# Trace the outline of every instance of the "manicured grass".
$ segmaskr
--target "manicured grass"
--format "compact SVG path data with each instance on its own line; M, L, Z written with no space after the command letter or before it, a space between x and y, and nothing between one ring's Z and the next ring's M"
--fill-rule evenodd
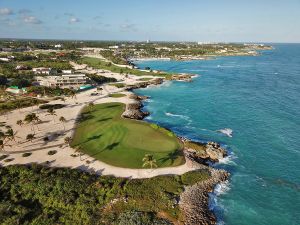
M126 73L135 75L140 76L144 75L163 76L171 76L171 74L162 72L160 73L149 72L141 71L137 69L133 69L124 67L120 67L107 62L101 60L97 58L88 57L84 57L78 61L80 62L78 63L85 64L97 69L102 69L107 70L118 73L122 73L126 74Z
M122 118L121 116L126 106L122 103L106 103L97 105L90 111L87 106L83 111L79 120L73 139L72 146L74 147L81 146L81 151L97 159L109 164L116 166L130 168L142 168L142 160L146 154L152 154L157 161L158 167L177 166L184 163L184 158L181 151L182 147L180 142L174 134L166 129L159 129L148 123L142 121L138 121Z
M126 96L125 94L119 93L115 93L113 94L109 94L109 97L118 98Z

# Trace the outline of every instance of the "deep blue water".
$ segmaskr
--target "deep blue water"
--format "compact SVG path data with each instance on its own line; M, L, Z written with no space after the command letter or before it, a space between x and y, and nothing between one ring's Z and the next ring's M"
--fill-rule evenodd
M170 61L150 61L137 63L142 68L148 66L153 69L157 69L174 72L182 72L200 74L192 83L176 82L170 82L158 87L136 90L138 94L151 96L151 100L145 103L146 110L151 111L151 116L146 119L170 128L178 134L196 140L207 141L211 140L220 142L232 153L231 158L218 166L230 171L232 175L228 186L219 190L216 205L214 209L219 219L219 223L243 225L258 225L262 224L269 225L275 224L284 225L300 224L300 77L300 44L276 44L274 50L265 51L258 57L247 56L237 57L221 57L215 60L182 62ZM217 131L224 128L229 128L233 130L233 138L228 137Z

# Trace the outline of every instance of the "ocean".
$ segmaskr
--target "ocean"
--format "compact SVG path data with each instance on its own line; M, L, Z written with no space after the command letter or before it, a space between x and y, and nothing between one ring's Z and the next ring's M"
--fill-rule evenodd
M299 145L300 139L300 44L274 44L274 50L262 51L260 56L236 56L220 57L214 60L190 61L142 61L137 63L140 68L148 67L159 70L197 74L192 83L174 81L165 83L159 86L136 90L137 94L150 96L151 98L145 102L145 109L152 114L145 120L157 123L171 129L178 135L198 141L215 141L220 143L229 151L230 156L220 163L214 166L225 169L231 173L229 182L217 186L211 197L211 202L210 206L217 216L219 224L254 225L293 225L300 224L300 149ZM232 138L230 134L232 129Z

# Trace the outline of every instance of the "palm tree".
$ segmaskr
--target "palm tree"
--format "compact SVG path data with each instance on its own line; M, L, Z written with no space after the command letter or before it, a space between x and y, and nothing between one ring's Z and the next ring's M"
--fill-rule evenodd
M28 141L32 142L35 137L35 134L29 134L26 136L26 140L28 140Z
M47 110L48 114L46 115L51 115L53 118L54 123L55 121L55 116L57 116L57 115L54 109L52 108L50 108Z
M18 136L16 136L17 132L13 132L15 131L11 128L7 130L4 135L5 135L5 138L6 136L8 140L12 140L12 141L16 142L15 138Z
M64 140L65 144L69 146L70 146L71 142L72 142L72 138L70 137L65 137Z
M73 100L74 98L74 103L76 99L77 101L76 91L72 90L71 89L70 95Z
M3 151L6 146L10 146L11 148L11 145L7 145L4 140L0 140L0 151Z
M19 120L15 123L21 127L23 126L24 122L21 120Z
M42 121L41 120L38 115L37 116L34 112L33 117L33 122L37 127L39 131L39 128L38 123Z
M151 169L154 167L157 167L156 161L153 156L153 155L150 154L146 154L142 161L145 163L143 163L143 167L144 167L148 165L150 165Z
M34 122L36 117L36 114L34 113L30 113L32 114L27 114L24 119L25 122L29 124L31 124L31 129L34 133L35 134L34 126Z
M82 147L80 146L76 146L75 148L75 152L79 152L79 155L81 161L82 152L81 154Z
M67 119L66 121L65 117L61 116L59 119L59 120L62 124L64 128L64 132L65 131L65 127L64 123L66 123Z

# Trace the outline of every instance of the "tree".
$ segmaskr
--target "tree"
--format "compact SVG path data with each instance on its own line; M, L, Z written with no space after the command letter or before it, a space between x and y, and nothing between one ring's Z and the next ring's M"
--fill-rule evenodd
M65 137L64 140L65 144L69 146L70 146L71 142L72 142L72 138L70 137Z
M68 121L64 118L66 117L61 116L59 119L59 120L62 124L64 128L64 132L65 130L65 125L64 124Z
M29 124L31 124L31 129L34 133L35 135L34 124L36 116L35 113L30 113L32 114L27 114L24 119L25 122Z
M75 152L79 152L79 155L81 161L82 152L81 154L82 148L81 146L76 146L75 148Z
M77 100L76 91L72 90L71 89L70 94L71 98L74 99L74 102Z
M31 142L34 140L35 136L35 134L29 134L26 136L26 140L30 141Z
M21 120L19 120L15 123L21 127L23 126L24 122Z
M54 109L52 108L50 108L47 110L48 114L46 115L51 115L53 118L54 123L55 121L55 116L57 116L57 115Z
M150 165L151 169L154 167L157 167L156 161L153 156L153 155L150 154L146 154L142 161L145 163L143 163L143 167L144 167L148 165Z
M90 110L91 112L94 107L96 105L92 102L91 101L88 105L89 110Z
M15 139L17 136L16 137L17 132L13 132L15 131L11 128L7 130L4 135L8 138L6 139L16 142Z
M0 151L3 151L4 150L6 146L10 146L11 148L11 145L7 145L4 140L0 140Z

